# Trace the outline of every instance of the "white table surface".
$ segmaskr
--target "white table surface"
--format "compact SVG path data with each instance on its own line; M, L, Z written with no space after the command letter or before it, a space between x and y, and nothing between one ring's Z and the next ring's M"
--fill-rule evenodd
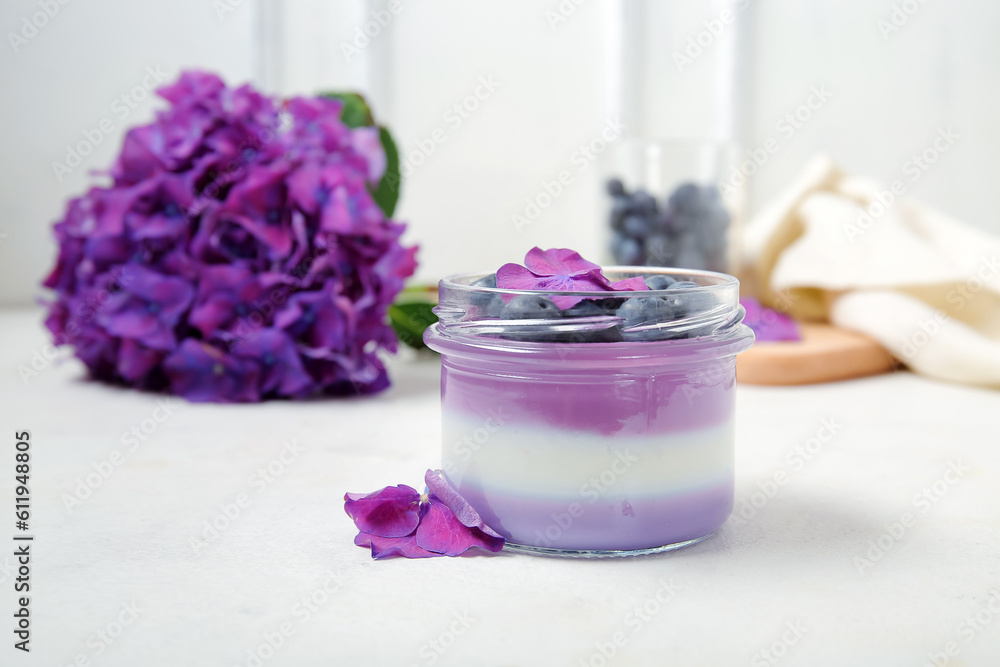
M172 412L133 452L121 443L122 434L152 417L161 397L84 382L78 362L51 363L25 382L18 373L46 343L37 310L0 314L2 420L0 510L0 665L236 666L389 665L923 665L951 649L950 665L1000 665L1000 393L933 382L907 373L805 388L739 387L737 415L737 508L779 470L788 475L749 521L731 519L713 538L674 553L631 559L576 561L504 553L490 557L372 561L367 550L353 546L354 526L342 510L344 491L368 492L396 482L420 486L423 472L439 463L438 361L409 359L392 363L393 388L377 398L231 406L172 403ZM33 442L32 653L13 650L13 469L14 431L30 428ZM121 463L84 501L67 510L64 499L118 449ZM799 470L786 457L818 434L824 419L836 423L837 433ZM250 499L226 530L192 546L203 532L241 493ZM858 560L907 512L913 519L900 538L882 537L886 553L869 567ZM287 440L302 449L269 484L252 475L279 457ZM936 483L944 493L934 502L913 500ZM618 638L614 657L605 659L598 648ZM964 472L943 482L953 462ZM135 604L135 618L121 609ZM265 637L281 647L270 652Z

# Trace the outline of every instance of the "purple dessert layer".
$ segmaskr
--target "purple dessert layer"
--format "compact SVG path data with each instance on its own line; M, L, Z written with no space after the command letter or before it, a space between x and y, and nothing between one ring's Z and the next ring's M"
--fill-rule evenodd
M501 409L518 424L538 423L564 429L603 434L659 434L717 425L731 418L735 395L735 355L752 344L752 337L744 327L722 336L650 342L579 343L518 342L474 336L451 336L436 325L428 328L424 336L428 345L442 354L442 399L444 412L460 413L485 421Z
M734 484L731 479L724 483L698 490L664 495L657 498L588 502L580 497L563 501L521 498L468 485L458 487L459 492L479 513L485 522L512 543L521 545L576 550L632 550L659 547L702 537L715 531L726 521L733 507Z
M498 410L512 423L544 425L561 429L611 435L639 435L664 434L720 425L732 417L735 397L735 361L733 357L706 365L643 372L639 369L596 368L558 371L542 367L525 372L506 374L454 363L446 355L442 367L442 407L445 414L459 414L481 421L495 416Z

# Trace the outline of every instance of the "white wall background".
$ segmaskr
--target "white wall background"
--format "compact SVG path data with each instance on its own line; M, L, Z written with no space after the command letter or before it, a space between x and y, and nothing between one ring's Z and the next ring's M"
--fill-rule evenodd
M10 40L40 11L38 0L6 0L0 10L0 86L4 102L0 111L0 304L26 304L43 293L37 285L55 257L50 228L68 199L96 180L88 172L110 165L126 126L148 119L159 102L147 97L121 122L111 106L141 82L147 67L160 68L173 78L182 67L212 68L233 84L252 79L270 91L302 94L330 88L355 88L369 93L377 115L391 126L404 152L414 155L438 127L446 134L405 182L399 217L412 223L407 238L422 245L420 277L432 281L444 273L490 268L520 257L532 244L570 246L598 254L600 163L578 172L570 160L580 144L597 137L610 116L622 115L631 134L676 137L734 137L749 148L779 137L779 149L747 184L752 210L776 194L814 153L828 150L851 172L886 180L899 177L909 156L930 146L938 129L951 126L960 139L916 181L908 181L908 192L981 228L1000 233L1000 125L995 121L1000 107L1000 4L986 0L799 0L640 1L636 0L401 0L399 12L350 59L342 51L387 0L144 0L71 0L15 50ZM71 173L58 181L50 166L106 116L115 122L114 131ZM573 169L574 181L528 228L518 229L511 220L562 169ZM790 137L779 135L774 125L804 101L812 86L825 86L833 97ZM673 57L727 8L735 17L690 64L678 69ZM459 126L443 115L475 91L481 76L500 84ZM884 35L878 22L892 20L894 6L914 10L894 32ZM620 57L627 64L625 77L617 67Z

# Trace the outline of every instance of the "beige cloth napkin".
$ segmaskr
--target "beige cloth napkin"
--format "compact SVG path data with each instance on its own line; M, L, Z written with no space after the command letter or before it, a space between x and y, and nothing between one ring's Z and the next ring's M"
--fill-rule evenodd
M798 182L748 224L745 249L748 266L754 267L751 282L763 302L804 320L824 320L871 336L916 372L955 382L1000 387L1000 239L975 229L879 185L844 174L827 155L811 160Z

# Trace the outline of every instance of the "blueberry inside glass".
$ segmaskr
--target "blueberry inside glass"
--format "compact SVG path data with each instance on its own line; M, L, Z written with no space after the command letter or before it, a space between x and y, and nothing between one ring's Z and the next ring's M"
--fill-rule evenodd
M727 267L727 232L731 221L730 214L723 202L717 187L713 185L701 185L691 182L681 184L660 201L642 188L627 189L621 179L613 178L606 183L606 191L611 200L609 222L612 232L611 253L617 263L623 265L667 266L716 271L725 271Z

